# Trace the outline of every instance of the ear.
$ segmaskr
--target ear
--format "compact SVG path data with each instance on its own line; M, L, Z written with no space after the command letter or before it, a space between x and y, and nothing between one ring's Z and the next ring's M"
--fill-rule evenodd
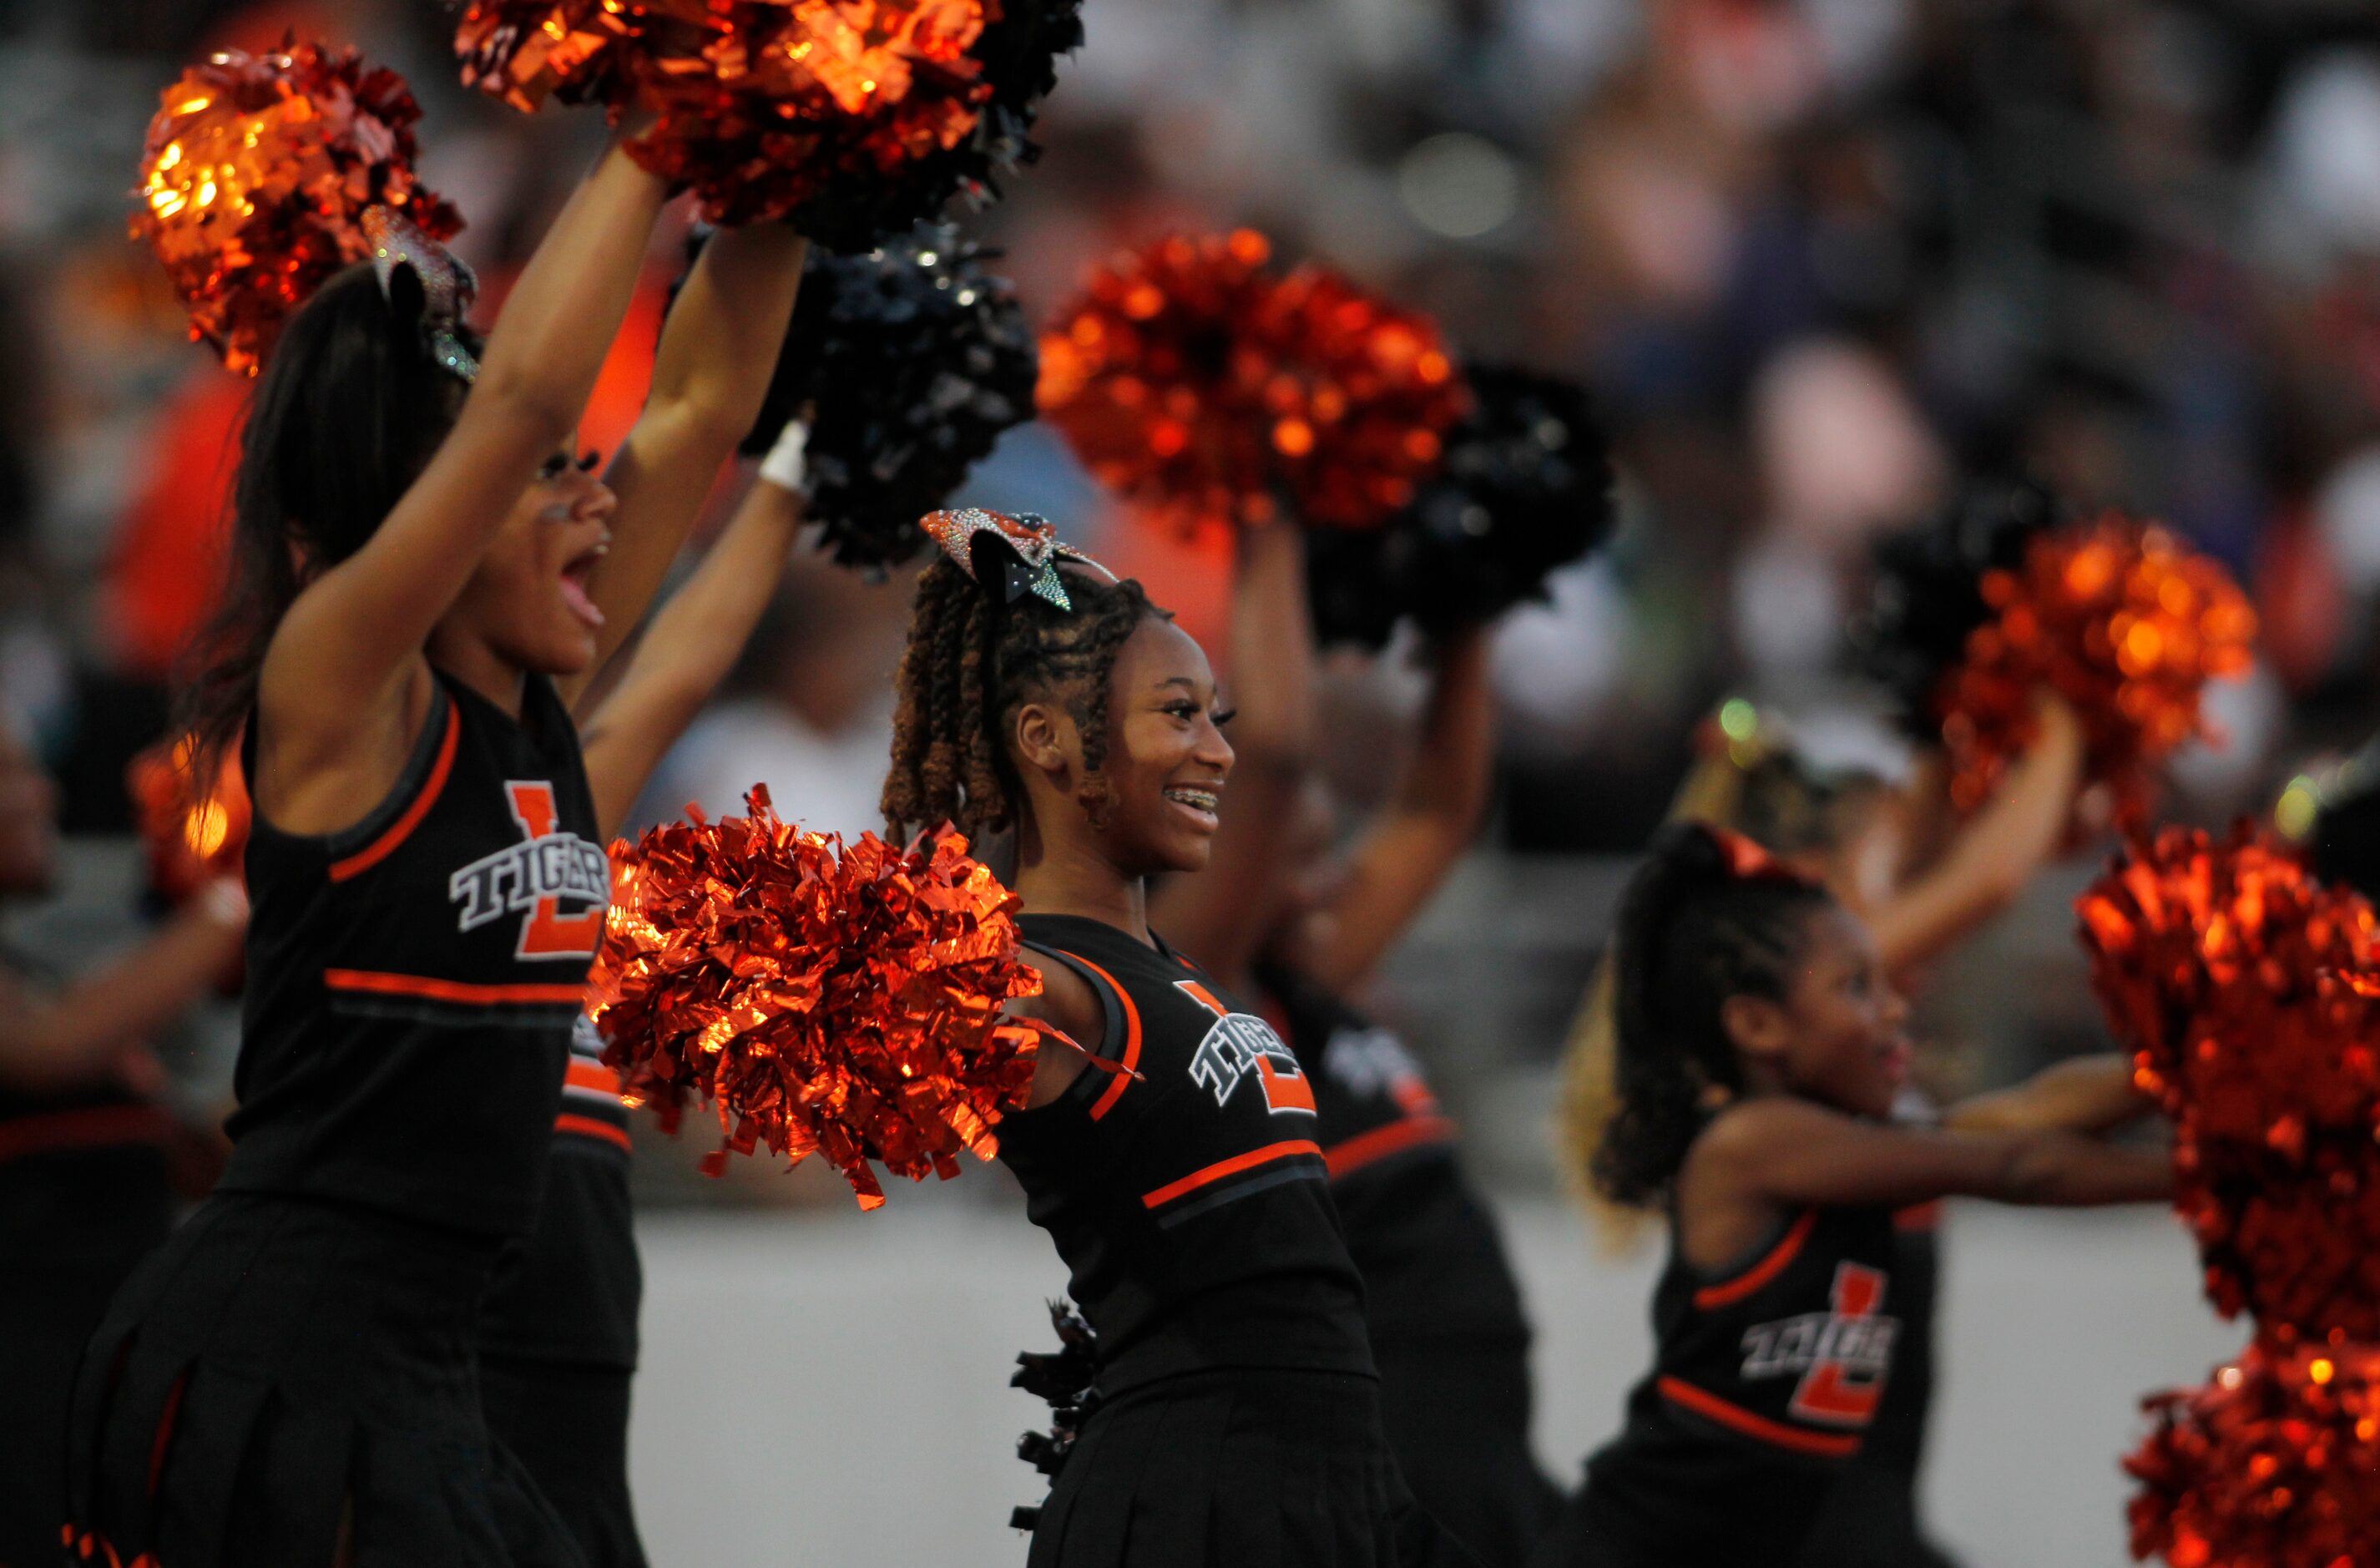
M1071 714L1061 704L1026 702L1018 709L1011 736L1012 748L1020 772L1042 774L1053 786L1063 788L1066 778L1080 771L1082 751L1078 730Z
M1775 1061L1785 1055L1791 1030L1785 1008L1775 1000L1741 992L1722 1000L1720 1022L1737 1049L1747 1055Z

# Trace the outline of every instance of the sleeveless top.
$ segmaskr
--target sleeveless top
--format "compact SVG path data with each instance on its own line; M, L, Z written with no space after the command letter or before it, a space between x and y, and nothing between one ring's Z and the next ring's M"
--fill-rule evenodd
M619 1074L601 1061L604 1041L584 1014L574 1024L542 1200L532 1236L500 1258L482 1312L480 1343L483 1355L512 1359L565 1363L631 1373L636 1367L642 1276L633 1229L629 1183L631 1141Z
M431 715L395 789L366 820L334 835L288 835L257 814L245 857L251 904L242 1044L234 1079L240 1106L225 1125L236 1144L219 1191L335 1199L459 1230L502 1236L528 1232L541 1187L569 1039L609 897L609 876L573 724L548 680L528 676L518 723L462 684L439 675Z
M1109 1397L1164 1377L1220 1368L1273 1368L1375 1375L1365 1328L1363 1287L1340 1227L1318 1134L1314 1087L1289 1046L1190 961L1088 918L1025 915L1026 945L1079 974L1100 998L1107 1018L1099 1053L1136 1076L1088 1068L1053 1102L1002 1118L1000 1155L1024 1186L1031 1220L1050 1234L1071 1271L1070 1293L1098 1333L1099 1387Z
M1320 1143L1351 1255L1364 1281L1373 1345L1451 1342L1524 1354L1532 1337L1515 1277L1491 1213L1457 1159L1453 1124L1439 1106L1420 1066L1397 1037L1322 988L1286 969L1266 966L1256 976L1269 1000L1268 1014L1293 1049L1313 1086Z

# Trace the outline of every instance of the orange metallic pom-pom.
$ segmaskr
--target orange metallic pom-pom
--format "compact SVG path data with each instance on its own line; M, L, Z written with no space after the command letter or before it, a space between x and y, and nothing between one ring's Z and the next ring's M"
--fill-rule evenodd
M2252 1350L2203 1388L2155 1395L2144 1405L2156 1418L2155 1428L2124 1466L2143 1485L2129 1505L2133 1556L2161 1556L2175 1568L2347 1568L2380 1562L2380 1350L2350 1344L2272 1356Z
M199 774L194 740L187 736L143 749L128 766L127 784L148 861L150 888L167 902L178 904L211 881L225 876L240 876L252 811L237 752L225 752L202 779Z
M997 1150L996 1123L1028 1093L1041 1026L1003 1013L1006 1001L1039 992L1038 974L1021 960L1015 900L947 828L903 850L867 833L849 846L779 820L758 787L747 817L664 825L613 847L614 890L603 947L590 978L591 1009L631 1102L653 1103L671 1120L691 1097L716 1107L726 1146L707 1165L762 1145L795 1162L817 1152L839 1167L867 1209L885 1200L869 1161L911 1178L956 1175L962 1149L989 1160Z
M1981 590L1993 616L1969 637L1964 661L1944 675L1935 699L1952 767L1951 793L1960 807L1973 808L1988 796L2007 765L2033 738L2032 694L2037 687L2054 690L2074 706L2085 728L2088 776L2114 786L2119 822L2135 826L2146 821L2154 768L2180 745L2208 733L2200 706L2205 682L2248 672L2256 624L2250 603L2218 562L2189 549L2167 531L2111 514L2032 541L2021 569L1986 573Z
M1441 463L1445 432L1469 407L1468 393L1433 322L1366 294L1340 273L1310 264L1282 278L1267 273L1270 243L1251 230L1218 237L1171 237L1105 265L1043 338L1039 407L1097 478L1177 524L1263 524L1284 504L1306 523L1357 528L1377 526L1405 507Z
M213 344L230 369L254 374L285 321L331 273L370 254L358 219L373 204L396 208L434 239L450 239L463 225L455 207L420 185L414 172L419 106L399 76L384 68L367 69L355 51L307 43L259 57L225 50L188 70L164 92L148 131L132 235L152 246L191 316L192 336Z

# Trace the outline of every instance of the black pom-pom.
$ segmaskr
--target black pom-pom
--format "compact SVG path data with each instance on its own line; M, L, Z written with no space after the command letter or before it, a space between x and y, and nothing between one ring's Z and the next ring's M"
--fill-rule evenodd
M1943 675L1965 657L1968 638L1992 614L1980 590L1985 572L2021 566L2030 542L2059 523L2058 509L2050 492L2030 482L2001 480L1973 483L1933 522L1880 539L1874 549L1869 602L1850 629L1853 656L1861 671L1891 692L1907 733L1925 742L1938 741L1941 727L1934 699Z
M1053 1481L1066 1461L1099 1395L1096 1389L1097 1344L1095 1331L1068 1302L1051 1300L1049 1310L1062 1348L1055 1353L1020 1353L1012 1386L1025 1389L1048 1402L1053 1410L1049 1432L1029 1431L1019 1436L1017 1456ZM1038 1514L1038 1507L1020 1507L1012 1513L1012 1524L1017 1528L1031 1528Z
M808 415L807 510L838 565L878 570L914 559L928 544L917 519L940 507L1007 429L1032 419L1038 364L1037 340L1007 281L982 270L984 256L946 225L928 225L864 255L841 257L812 249L783 350L761 409L741 449L751 456L767 453L789 420Z
M1075 51L1084 39L1080 0L1000 0L999 10L969 53L983 63L982 79L992 88L973 132L956 146L906 161L894 177L852 175L831 179L820 193L789 214L788 218L817 245L844 255L862 254L921 224L941 221L954 202L979 209L1000 198L999 176L1037 161L1040 149L1029 138L1043 99L1056 87L1056 57Z
M2350 886L2369 899L2380 900L2380 738L2375 738L2341 767L2316 815L2307 841L2307 861L2315 874L2329 884Z
M1615 516L1609 444L1582 385L1510 368L1468 366L1464 372L1475 397L1472 412L1448 434L1444 465L1405 512L1377 531L1310 530L1306 553L1318 641L1379 648L1402 616L1433 635L1491 620L1524 600L1539 597L1551 572L1587 554L1609 535Z

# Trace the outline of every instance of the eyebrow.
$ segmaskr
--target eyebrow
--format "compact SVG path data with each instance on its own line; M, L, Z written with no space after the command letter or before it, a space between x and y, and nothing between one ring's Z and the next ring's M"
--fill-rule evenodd
M1156 682L1156 688L1160 690L1172 687L1180 687L1195 695L1198 689L1197 684L1192 677L1178 675Z

